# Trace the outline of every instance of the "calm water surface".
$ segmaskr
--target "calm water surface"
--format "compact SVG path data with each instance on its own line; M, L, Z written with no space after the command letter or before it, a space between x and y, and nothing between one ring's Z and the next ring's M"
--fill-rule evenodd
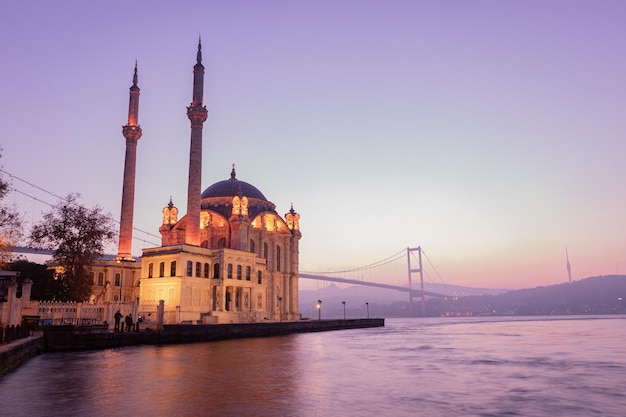
M30 360L15 372L0 379L0 416L151 416L553 416L626 416L626 318L622 316L604 317L411 319L388 319L384 328L351 330L256 339L158 347L148 346L89 352L44 354Z

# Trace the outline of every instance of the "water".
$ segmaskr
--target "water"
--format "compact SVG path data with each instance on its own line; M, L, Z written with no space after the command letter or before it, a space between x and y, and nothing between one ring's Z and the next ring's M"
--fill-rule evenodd
M31 359L15 372L0 379L0 416L19 416L332 416L626 416L626 316L603 317L388 319L384 328L365 329L173 346L147 346L74 353L50 353Z

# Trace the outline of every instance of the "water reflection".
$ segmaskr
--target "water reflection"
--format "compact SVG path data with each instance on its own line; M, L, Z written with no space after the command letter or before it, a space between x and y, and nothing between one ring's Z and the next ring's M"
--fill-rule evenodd
M149 346L90 352L46 354L32 359L15 372L0 379L0 416L147 416L151 417L224 416L316 416L339 415L377 416L465 416L508 415L559 416L622 415L626 405L622 382L626 369L626 348L620 337L626 325L626 319L612 317L604 319L506 319L403 319L389 320L384 328L366 329L174 346Z

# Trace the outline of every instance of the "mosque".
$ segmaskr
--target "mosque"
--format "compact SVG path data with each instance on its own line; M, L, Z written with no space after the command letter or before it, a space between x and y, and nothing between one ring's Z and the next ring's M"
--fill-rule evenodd
M237 178L234 164L229 178L215 183L202 191L201 182L202 160L202 129L208 113L203 101L204 75L201 46L199 41L196 63L193 69L193 95L187 113L191 126L191 134L187 202L187 213L181 216L172 201L162 209L161 246L143 249L141 259L131 257L137 143L143 134L138 121L140 91L136 66L130 91L128 123L122 129L126 145L118 253L116 258L99 260L92 267L92 300L99 302L137 302L141 306L163 301L165 323L232 323L299 320L298 294L299 246L299 214L292 208L282 217L276 212L275 207L258 188Z

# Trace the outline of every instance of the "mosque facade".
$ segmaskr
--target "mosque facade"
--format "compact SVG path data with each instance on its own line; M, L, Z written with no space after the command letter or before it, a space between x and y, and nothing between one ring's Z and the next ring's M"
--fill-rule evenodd
M301 237L298 213L292 208L283 216L278 214L272 204L257 187L237 178L234 164L229 178L215 183L202 191L201 182L202 158L202 129L208 113L203 101L204 74L200 41L194 71L192 103L186 108L191 127L191 132L187 202L187 212L180 216L172 200L162 209L161 246L143 249L141 258L137 260L131 256L136 154L141 131L138 121L140 92L137 82L137 69L136 65L130 93L128 124L123 127L123 134L126 139L126 148L118 254L114 259L102 260L92 265L93 292L92 299L99 301L123 302L136 301L141 312L142 305L153 305L162 301L165 323L232 323L300 320L298 301L299 241Z

